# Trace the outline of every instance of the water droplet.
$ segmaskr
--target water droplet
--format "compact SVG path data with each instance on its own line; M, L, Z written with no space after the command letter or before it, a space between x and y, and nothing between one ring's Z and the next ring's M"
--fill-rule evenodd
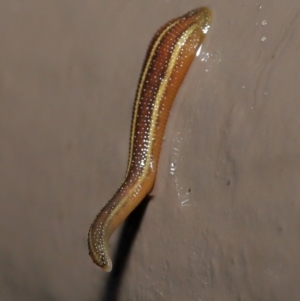
M206 61L204 62L208 61L208 60L210 56L210 52L209 54L208 52L204 54L202 59L200 60L202 61Z
M196 53L197 58L199 55L200 55L202 47L202 46L201 44Z
M172 162L171 165L170 170L170 174L173 175L174 175L176 170L176 166L174 162Z
M189 200L190 199L185 199L185 200L181 202L181 206L190 206L190 204L188 204Z

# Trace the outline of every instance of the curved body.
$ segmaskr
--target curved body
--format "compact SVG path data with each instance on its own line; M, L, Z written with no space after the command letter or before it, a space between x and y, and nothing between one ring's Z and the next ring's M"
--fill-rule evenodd
M124 180L120 187L112 198L99 213L90 228L88 236L88 243L90 254L94 262L106 271L111 271L112 263L108 253L107 246L109 238L113 232L136 207L152 189L154 184L158 165L159 156L165 128L173 101L182 82L210 26L211 18L211 11L207 8L199 8L167 23L156 33L149 47L140 78L135 101L132 120L128 166Z

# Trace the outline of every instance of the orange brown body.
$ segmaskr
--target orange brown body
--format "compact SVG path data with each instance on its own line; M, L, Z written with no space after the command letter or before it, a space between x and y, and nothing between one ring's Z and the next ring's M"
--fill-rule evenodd
M125 179L115 194L96 217L89 230L88 239L89 252L94 262L106 271L111 271L112 263L108 253L107 246L109 238L114 231L128 216L152 189L155 181L162 141L171 106L179 88L210 26L211 18L211 11L207 8L200 8L192 11L180 17L169 22L156 33L149 47L142 71L136 95L132 121L128 164Z

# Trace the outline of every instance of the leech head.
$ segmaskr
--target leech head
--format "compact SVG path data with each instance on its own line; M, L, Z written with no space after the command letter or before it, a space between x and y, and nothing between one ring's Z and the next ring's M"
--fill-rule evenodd
M201 9L195 10L190 13L195 14L193 13L197 14L197 21L203 34L206 35L208 32L210 28L212 19L212 14L210 9L206 7L202 7Z
M94 263L103 269L104 271L109 272L112 270L112 262L108 254L107 242L105 241L102 224L99 225L95 222L91 225L88 236L88 241L89 253Z
M94 263L100 267L106 272L111 272L112 268L112 262L110 258L107 254L102 253L98 254L92 254L91 252L89 253Z
M106 272L111 272L112 268L112 263L111 259L107 256L107 257L101 259L100 263L94 262L99 266Z

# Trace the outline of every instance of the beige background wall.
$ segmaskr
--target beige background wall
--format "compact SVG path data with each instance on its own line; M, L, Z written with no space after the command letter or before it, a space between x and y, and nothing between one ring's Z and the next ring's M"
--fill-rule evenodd
M0 276L0 300L45 301L146 300L246 301L250 300L291 301L299 300L300 290L300 117L300 55L300 2L296 0L167 1L49 0L6 0L0 2ZM113 274L106 274L93 265L88 255L86 240L89 226L97 212L114 193L125 173L132 105L140 70L147 46L156 29L170 19L202 5L210 5L214 14L213 25L201 56L196 59L176 99L165 136L156 185L133 243L125 271L117 260ZM120 231L111 240L112 250L123 255L126 247L117 247ZM109 291L118 292L118 297L108 295Z

